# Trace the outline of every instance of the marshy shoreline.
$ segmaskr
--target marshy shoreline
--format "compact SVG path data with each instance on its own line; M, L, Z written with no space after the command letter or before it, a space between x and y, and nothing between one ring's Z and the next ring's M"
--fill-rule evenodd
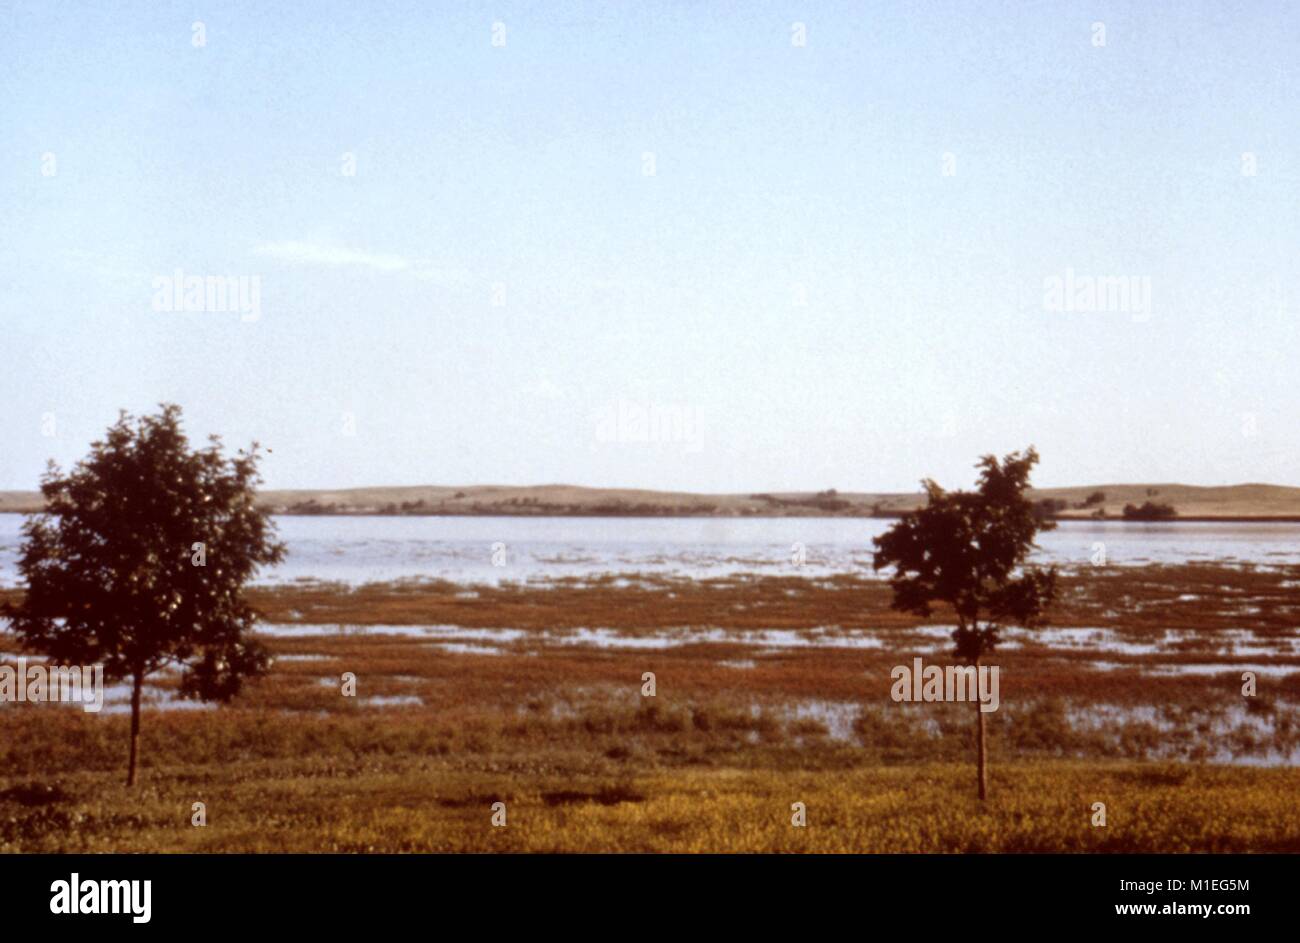
M1300 850L1300 608L1300 567L1209 564L1068 569L1049 629L1010 632L999 649L1001 707L990 719L993 796L985 809L970 795L971 705L893 703L889 669L920 655L939 664L950 660L947 614L922 619L890 610L888 584L859 575L686 578L657 573L476 585L440 580L408 580L357 586L312 582L251 588L248 597L263 619L258 632L275 657L271 672L224 707L178 702L174 674L151 678L143 729L143 796L138 802L118 785L127 718L111 704L100 717L49 705L1 706L5 750L0 779L0 848L7 850L538 850L1119 851ZM1088 826L1091 801L1108 802L1112 821L1104 830ZM196 800L212 809L206 829L190 827L187 808ZM789 808L805 801L813 829L789 829ZM490 827L490 807L501 800L510 808L510 828ZM1242 671L1257 673L1258 694L1242 696ZM345 672L357 678L357 697L339 693ZM0 635L5 658L20 652L12 637ZM642 694L647 671L656 679L655 697Z

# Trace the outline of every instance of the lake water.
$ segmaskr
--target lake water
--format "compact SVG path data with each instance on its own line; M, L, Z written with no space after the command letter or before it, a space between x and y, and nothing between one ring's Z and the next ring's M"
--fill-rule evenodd
M319 579L353 584L407 578L439 578L467 584L650 573L708 578L738 574L823 576L838 573L871 574L871 539L891 525L889 520L832 518L743 518L279 517L275 521L288 550L288 560L259 579L266 584ZM1087 522L1065 522L1041 537L1036 560L1068 566L1088 565L1101 543L1110 565L1174 564L1211 561L1265 565L1300 564L1300 524ZM18 585L17 563L22 515L0 513L0 587ZM805 548L806 564L797 568L792 561L797 543Z

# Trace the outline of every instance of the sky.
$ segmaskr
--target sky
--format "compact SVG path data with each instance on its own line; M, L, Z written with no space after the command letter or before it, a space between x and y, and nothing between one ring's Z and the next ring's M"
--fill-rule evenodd
M219 433L230 448L261 442L268 488L550 482L697 491L911 490L923 476L964 487L979 455L1037 446L1039 486L1143 482L1300 484L1300 5L1289 3L562 2L0 3L0 489L34 489L48 459L69 467L119 414L179 403L194 441ZM240 288L223 296L184 291L195 277Z

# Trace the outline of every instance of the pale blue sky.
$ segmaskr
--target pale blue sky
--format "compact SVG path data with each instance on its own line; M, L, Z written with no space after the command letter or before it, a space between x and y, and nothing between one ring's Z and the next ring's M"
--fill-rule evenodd
M964 485L976 455L1036 444L1044 456L1037 483L1300 481L1300 198L1300 16L1294 3L996 3L17 3L0 2L0 313L7 356L0 372L0 489L33 488L48 457L68 465L123 409L180 402L195 439L217 431L233 446L257 438L274 450L264 467L270 487L549 482L727 491L794 489L906 490L924 475ZM258 275L261 314L154 311L153 280L179 269L190 275ZM1046 311L1045 279L1075 275L1149 277L1150 313ZM609 418L622 403L684 418L682 441L644 442ZM793 23L806 23L807 46L792 45ZM192 45L193 22L205 24L206 46ZM492 45L494 21L505 24L505 47Z

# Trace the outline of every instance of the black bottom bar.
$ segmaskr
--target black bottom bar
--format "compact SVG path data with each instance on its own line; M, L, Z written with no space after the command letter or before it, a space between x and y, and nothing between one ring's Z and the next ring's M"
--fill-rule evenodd
M935 931L977 932L980 925L1000 930L1105 926L1185 931L1195 926L1226 933L1283 921L1295 913L1295 856L1174 855L1094 856L1041 855L752 857L586 856L381 856L301 855L73 856L0 856L0 884L6 930L34 925L77 932L100 929L235 931L273 925L326 931L427 925L446 935L454 929L440 920L455 915L493 927L503 922L598 927L611 918L633 934L670 926L663 921L703 910L738 925L785 918L819 924L837 915L865 931L883 920L908 920L928 937ZM103 885L107 882L149 882L146 915L144 883ZM70 912L75 875L78 914ZM86 913L86 909L112 909L118 914Z

